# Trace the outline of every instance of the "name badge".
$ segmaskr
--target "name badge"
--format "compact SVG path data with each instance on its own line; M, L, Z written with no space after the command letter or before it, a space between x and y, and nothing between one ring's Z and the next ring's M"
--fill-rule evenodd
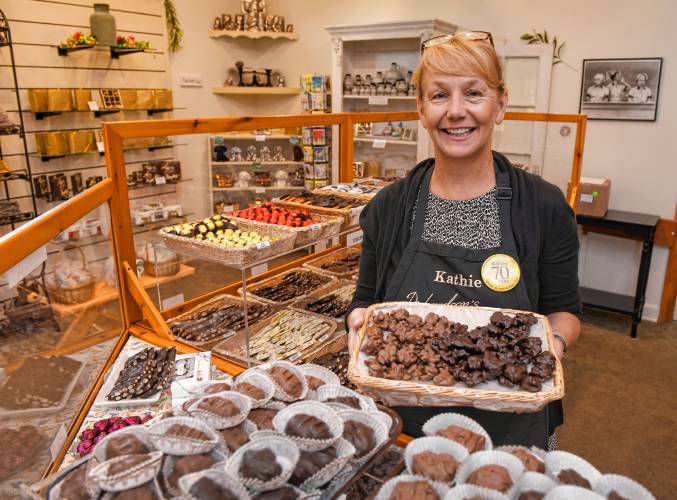
M521 272L519 265L513 257L505 254L494 254L486 259L482 265L481 270L481 275L484 282L489 289L499 292L506 292L514 288L520 280Z

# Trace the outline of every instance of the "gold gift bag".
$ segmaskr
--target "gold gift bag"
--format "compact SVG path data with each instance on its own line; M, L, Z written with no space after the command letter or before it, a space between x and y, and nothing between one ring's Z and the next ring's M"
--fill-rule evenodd
M89 110L89 103L92 99L91 89L72 89L72 101L73 109L79 111L85 111Z
M58 156L67 154L69 152L68 141L64 132L48 132L44 133L38 133L35 135L36 139L36 149L38 153L43 156Z
M85 153L97 151L97 149L94 132L90 130L78 130L67 132L68 137L69 153Z
M153 89L137 89L137 109L152 109L153 103Z
M119 91L122 103L122 107L125 109L139 109L137 97L137 89L119 89Z
M28 97L29 101L30 111L35 113L38 112L46 112L48 109L48 93L47 89L28 89Z
M173 109L173 103L172 90L168 89L154 89L152 93L153 99L152 109Z
M170 140L168 136L158 136L150 138L150 141L149 146L151 147L164 146L170 144Z
M72 111L72 106L71 89L61 88L50 88L48 91L48 111L53 112Z

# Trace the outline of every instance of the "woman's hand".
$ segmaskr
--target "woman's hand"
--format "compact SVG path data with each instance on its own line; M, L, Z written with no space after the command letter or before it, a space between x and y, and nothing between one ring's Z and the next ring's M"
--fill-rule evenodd
M350 314L347 322L349 327L348 338L348 352L352 353L354 343L357 341L357 333L360 328L363 324L366 311L366 308L355 308Z

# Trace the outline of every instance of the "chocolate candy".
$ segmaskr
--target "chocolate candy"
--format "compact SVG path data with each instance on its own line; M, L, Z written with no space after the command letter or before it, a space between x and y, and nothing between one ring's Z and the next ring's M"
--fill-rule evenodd
M390 496L389 500L439 500L439 496L433 487L427 481L401 481L396 486Z
M458 465L458 462L450 455L442 453L436 453L429 451L424 451L413 456L412 463L412 471L414 474L421 475L429 479L445 483L451 483L454 479Z
M332 402L341 404L360 410L360 401L358 398L350 396L336 396L338 397L328 398L324 402L328 403Z
M484 449L486 440L483 436L475 433L465 428L453 425L451 425L444 429L437 431L437 435L454 441L466 447L470 453L483 450Z
M244 328L244 311L240 304L221 303L199 308L193 312L183 315L181 319L171 321L169 325L172 333L176 336L189 341L198 342L208 342L225 337L232 336L233 332ZM273 314L275 310L270 306L250 303L247 312L249 326L266 318Z
M252 409L248 415L248 419L250 420L257 426L258 430L263 430L265 429L270 430L274 429L272 422L273 419L278 412L278 410L273 409L259 408L255 408L257 409Z
M558 479L561 484L578 486L586 488L591 490L591 485L589 481L573 469L562 469L557 476Z
M337 452L336 447L332 446L325 449L313 452L301 451L299 459L290 479L289 482L294 485L299 486L308 479L337 458Z
M288 272L276 285L265 285L254 288L253 293L257 295L273 302L285 302L300 296L305 295L329 282L331 278L312 272L303 270Z
M220 432L228 448L231 453L235 451L240 447L248 442L249 442L249 435L243 430L243 426L239 425L231 428L221 430Z
M522 492L518 498L518 500L542 500L545 496L545 494L541 492L533 490L530 490Z
M297 500L299 497L293 488L289 486L282 486L284 487L273 490L263 492L253 497L253 500Z
M364 456L374 449L376 445L376 441L373 429L363 423L352 420L348 420L344 422L343 437L353 445L356 451L355 458L360 458Z
M150 459L150 455L146 454L140 455L131 455L121 458L117 461L109 465L107 472L109 476L114 476L125 472Z
M168 480L169 484L174 488L178 488L178 480L185 475L207 469L214 465L215 461L210 455L202 454L204 455L192 455L176 458L173 467L173 471Z
M288 369L282 366L276 365L269 370L268 373L279 386L290 396L294 398L300 397L303 389L302 384L298 377Z
M261 400L265 398L265 394L264 390L256 386L245 381L241 381L235 385L234 390L247 396L254 400Z
M270 448L265 448L260 450L249 450L245 452L240 463L239 472L241 476L247 479L257 479L265 482L277 477L282 473L282 468L277 462L274 452Z
M189 493L194 497L203 500L238 500L238 497L225 487L206 477L202 477L191 486Z
M132 489L114 493L110 498L117 500L154 500L159 498L156 493L154 488L150 482Z
M207 434L197 429L181 424L174 424L165 431L165 435L174 437L178 437L202 441L207 441L210 439Z
M319 418L308 414L298 414L289 419L285 427L285 433L291 436L321 440L329 439L333 437L327 424Z
M325 384L324 380L321 379L310 375L305 375L305 376L309 389L314 391Z
M324 367L336 374L339 378L341 385L351 389L356 389L355 385L347 377L349 354L345 351L340 351L342 352L329 353L313 361L314 363Z
M148 447L144 443L131 433L125 433L125 434L112 438L106 443L105 454L106 460L123 455L134 454L144 454L150 451Z
M544 473L545 471L545 466L543 462L537 457L534 454L522 449L517 449L510 452L513 455L521 460L524 465L526 471L531 471L535 472Z
M227 383L223 382L224 383L217 383L208 385L204 391L207 394L214 394L219 392L230 391L231 389L231 385Z
M197 408L203 410L213 413L221 417L232 417L240 414L240 409L233 401L219 397L211 397L203 400L199 403Z
M107 394L106 399L113 401L119 401L125 399L144 399L168 387L174 374L174 365L176 352L176 348L159 349L147 348L127 360L114 385L113 389Z
M478 468L469 475L466 479L466 483L473 484L478 486L496 490L502 492L506 492L513 486L513 482L507 469L501 466L493 464L489 464Z
M85 488L87 467L82 465L70 473L61 481L60 498L64 500L89 500L89 495Z

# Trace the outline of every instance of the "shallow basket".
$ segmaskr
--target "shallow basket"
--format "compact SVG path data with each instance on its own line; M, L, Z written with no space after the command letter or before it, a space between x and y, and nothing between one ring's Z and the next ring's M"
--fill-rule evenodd
M292 303L303 299L312 293L325 289L335 281L335 278L333 277L318 273L308 269L296 268L278 274L247 287L247 297L251 296L263 303L275 305L279 306L284 305L288 305ZM287 275L295 272L310 273L320 278L324 281L322 285L309 292L305 295L301 295L285 301L279 302L273 301L257 295L256 292L259 288L267 286L273 286L279 284L284 278ZM243 296L243 290L241 286L238 290L238 295Z
M342 217L344 220L341 229L343 230L359 225L359 217L364 205L351 208L328 208L307 204L278 199L274 199L273 201L275 205L287 208L307 210L308 212L317 214L338 217Z
M331 237L339 233L345 219L340 216L313 214L313 218L320 220L320 222L312 225L301 227L289 227L281 225L255 221L234 216L227 217L239 225L245 223L253 225L254 229L258 232L258 228L264 231L270 228L283 228L292 231L296 236L295 245L299 246L307 244L313 241Z
M360 352L364 341L366 328L371 325L371 316L381 311L388 312L403 308L424 318L430 311L454 321L468 325L469 329L489 323L489 317L497 310L511 315L522 311L481 307L472 307L403 302L391 302L369 306L366 312L364 324L358 333L358 340L350 353L348 376L361 392L389 405L410 406L472 406L480 409L493 411L534 412L543 408L547 403L564 397L564 383L561 363L557 358L553 379L544 384L541 391L534 393L522 390L501 387L496 381L482 383L472 389L461 383L449 387L423 382L393 380L371 376L364 362L367 356ZM532 327L531 335L538 329L537 336L544 338L544 350L555 351L553 335L546 317L538 314L532 314L538 319L538 323Z
M349 271L341 272L336 272L323 269L322 265L336 261L348 256L358 255L362 252L360 249L353 247L344 247L335 251L304 263L303 266L323 274L327 274L339 278L347 278L359 271L359 259L357 268Z
M162 228L159 233L167 247L171 250L203 259L214 261L222 264L241 267L257 261L267 259L276 255L287 252L293 249L296 237L295 233L281 226L260 227L254 225L249 221L237 221L238 228L247 232L254 231L263 236L275 237L280 238L275 241L265 242L245 247L227 247L206 241L175 235L167 233L170 227Z
M338 317L334 317L320 313L317 313L307 310L306 307L310 303L329 295L344 287L352 286L354 290L356 286L354 282L343 280L338 280L307 295L302 299L296 301L291 304L292 307L301 310L314 314L316 314L331 321L335 321L339 330L344 331L345 319L345 315Z
M55 280L46 280L45 287L51 301L66 304L78 304L86 302L94 298L96 281L94 277L88 270L88 262L81 247L71 245L60 250L56 265L62 260L67 258L64 253L69 250L76 250L79 254L79 259L82 264L82 268L89 276L89 280L84 283L70 287L62 287L57 284Z

